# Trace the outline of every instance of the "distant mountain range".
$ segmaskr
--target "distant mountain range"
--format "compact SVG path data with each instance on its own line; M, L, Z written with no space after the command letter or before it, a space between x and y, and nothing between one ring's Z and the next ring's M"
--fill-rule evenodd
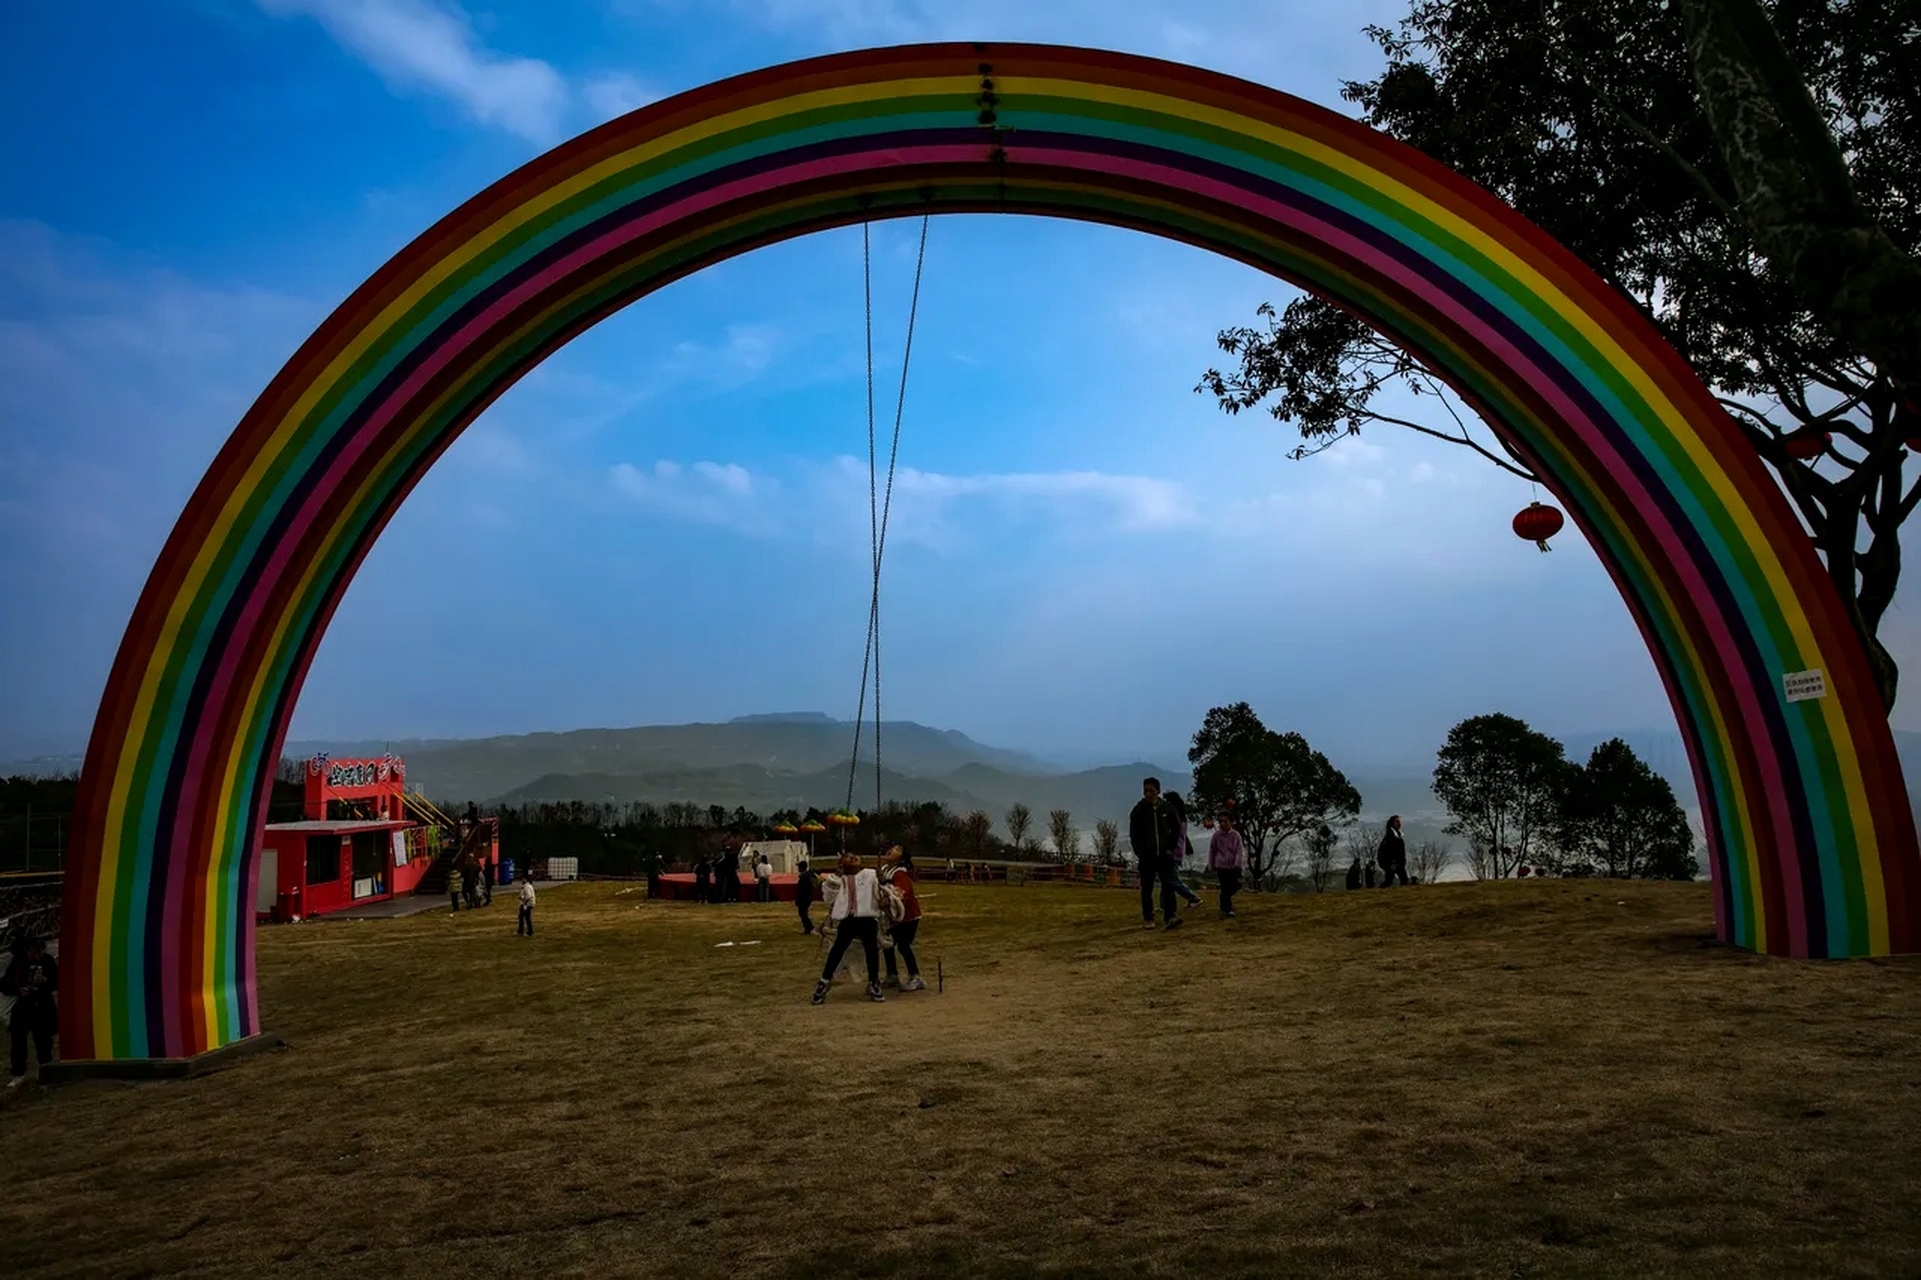
M457 740L295 742L285 748L288 757L376 755L390 749L407 759L409 781L440 802L516 803L575 800L619 803L688 801L768 813L784 808L826 807L845 801L854 730L852 723L811 712L748 716L721 723L582 730ZM959 732L899 720L881 726L882 792L887 799L942 802L958 812L984 809L1005 834L1004 812L1016 802L1030 807L1036 835L1044 835L1049 810L1066 808L1084 833L1103 817L1122 823L1139 793L1140 777L1157 774L1169 790L1189 791L1192 774L1175 764L1185 753L1071 771L1032 753L984 745ZM1432 760L1346 772L1363 797L1362 820L1377 823L1391 813L1401 813L1410 839L1441 838L1445 817L1430 788ZM1581 761L1605 737L1622 736L1655 771L1671 781L1685 807L1695 808L1692 780L1679 734L1671 729L1612 734L1581 734L1564 738L1569 758ZM0 765L0 775L63 773L80 767L79 756L45 756ZM1895 731L1911 793L1921 797L1921 733ZM872 727L863 733L854 789L856 803L871 803L874 792Z

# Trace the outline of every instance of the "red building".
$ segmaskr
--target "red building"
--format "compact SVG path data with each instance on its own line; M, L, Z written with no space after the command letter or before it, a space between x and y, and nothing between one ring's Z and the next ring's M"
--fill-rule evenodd
M405 791L404 764L397 756L376 759L332 760L320 756L308 763L303 821L271 824L265 828L256 897L256 916L262 920L288 921L333 912L418 891L438 891L456 857L498 864L498 828L488 824L469 833L464 842L440 823L417 820L415 810L436 818L440 815Z

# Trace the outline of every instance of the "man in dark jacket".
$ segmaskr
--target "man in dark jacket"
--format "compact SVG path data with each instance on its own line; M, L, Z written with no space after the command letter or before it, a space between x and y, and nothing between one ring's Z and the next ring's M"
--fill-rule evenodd
M1178 928L1182 922L1176 913L1173 881L1175 871L1174 856L1180 845L1182 822L1179 812L1162 797L1159 779L1149 776L1143 780L1143 796L1130 813L1130 839L1140 872L1141 904L1145 927L1154 928L1154 885L1159 882L1161 910L1168 929Z
M57 988L58 968L55 959L45 953L44 945L37 937L22 940L0 980L0 993L16 997L9 1022L11 1086L23 1084L26 1075L28 1041L32 1040L39 1064L43 1067L52 1061L52 1045L56 1021L55 993Z
M811 919L811 908L817 892L819 880L806 859L799 861L799 873L797 885L796 902L803 934L813 934L815 927Z
M1376 860L1382 872L1381 888L1393 885L1397 877L1403 886L1409 884L1406 868L1406 850L1399 815L1389 817L1381 842L1378 847Z

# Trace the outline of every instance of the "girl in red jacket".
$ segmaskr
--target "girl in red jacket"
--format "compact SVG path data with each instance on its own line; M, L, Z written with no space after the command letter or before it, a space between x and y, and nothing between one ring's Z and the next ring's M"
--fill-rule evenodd
M901 846L896 845L889 848L883 859L881 878L883 886L899 896L899 914L891 928L893 947L885 951L886 985L905 991L922 991L926 986L920 976L913 943L923 911L911 877L904 864L904 855ZM904 983L899 980L896 954L905 960L908 970L908 978Z

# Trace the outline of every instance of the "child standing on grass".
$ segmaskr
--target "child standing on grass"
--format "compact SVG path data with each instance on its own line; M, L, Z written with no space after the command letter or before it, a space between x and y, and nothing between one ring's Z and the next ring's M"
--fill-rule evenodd
M530 878L524 878L521 882L518 897L517 935L533 936L533 914L536 898L535 888Z
M1216 873L1219 886L1219 905L1221 918L1232 918L1235 914L1233 907L1233 897L1238 890L1245 862L1245 850L1241 834L1233 828L1233 816L1229 814L1217 818L1217 829L1210 842L1206 867Z
M452 912L457 913L460 908L463 887L462 878L462 871L457 863L449 871L448 886Z
M905 991L922 991L926 986L920 976L913 945L922 915L922 909L900 845L894 845L884 855L881 879L884 889L899 897L899 912L891 929L893 947L885 952L886 985ZM908 979L904 984L899 980L896 953L907 963Z

